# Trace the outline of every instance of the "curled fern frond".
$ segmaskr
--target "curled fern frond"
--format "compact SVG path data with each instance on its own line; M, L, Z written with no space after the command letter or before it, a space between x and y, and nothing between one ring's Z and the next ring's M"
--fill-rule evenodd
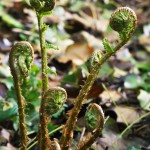
M40 9L44 8L43 7L43 5L41 1L39 0L30 0L30 4L32 8L33 7L37 12L41 10Z
M66 124L61 137L60 142L61 149L66 149L70 147L72 138L73 138L73 132L77 118L78 115L82 106L83 102L87 97L88 92L89 93L92 86L95 80L99 73L99 70L104 63L112 56L123 46L127 43L131 36L135 28L137 22L135 13L129 8L127 7L117 9L111 16L110 24L113 29L119 33L121 39L111 50L111 47L107 41L105 40L103 43L105 48L107 52L105 53L100 52L102 51L94 52L89 58L87 61L87 68L88 66L90 72L86 80L75 101L74 107L69 115L69 117ZM79 142L79 143L76 150L84 150L88 148L89 148L94 141L99 135L102 130L102 127L104 123L103 119L101 123L100 121L98 125L97 123L97 127L94 131L95 124L90 126L94 126L93 128L91 127L87 127L91 132L89 137L83 142ZM92 119L89 118L88 121L90 123ZM104 118L102 114L100 118ZM99 120L98 118L97 121Z
M55 0L42 0L43 3L44 1L44 6L41 10L41 12L46 12L51 11L55 6L55 2L56 4Z
M21 42L17 42L12 48L10 53L9 62L12 74L14 74L14 72L17 72L17 75L20 76L21 74L26 77L27 76L28 76L30 69L31 71L31 67L33 60L33 56L34 54L33 49L29 42L23 41Z
M95 130L98 126L100 123L100 127L103 128L105 119L104 118L104 114L102 108L98 105L94 103L90 105L89 105L86 112L85 117L85 125L87 130L91 132Z
M120 38L122 41L130 37L130 36L133 32L135 29L137 23L137 19L136 15L134 11L128 7L122 7L118 9L111 15L110 22L110 24L111 28L119 33L120 37Z
M85 117L85 122L86 128L89 132L89 133L85 139L84 141L80 141L77 146L76 149L77 150L85 150L89 148L94 142L96 139L100 134L101 133L104 126L105 121L104 114L102 108L98 105L94 103L90 105L89 106L87 109Z
M55 5L55 0L30 0L30 4L32 8L33 7L35 10L36 11L41 14L49 14L47 13L51 12Z
M95 68L95 67L99 62L100 64L101 59L103 56L103 55L102 51L94 51L89 57L87 61L87 66L89 70L90 71Z
M55 113L59 111L63 105L67 98L67 94L65 90L63 88L59 87L55 87L50 89L45 93L44 97L45 111L48 117L49 116L50 116Z
M20 141L20 150L27 150L27 143L28 139L27 134L27 129L25 121L25 116L26 118L25 111L25 101L23 97L21 92L20 81L20 77L22 76L27 77L31 68L31 65L33 61L33 51L32 47L29 42L24 41L22 42L18 42L12 47L9 58L9 63L11 72L13 77L16 94L18 106L19 118L19 123Z

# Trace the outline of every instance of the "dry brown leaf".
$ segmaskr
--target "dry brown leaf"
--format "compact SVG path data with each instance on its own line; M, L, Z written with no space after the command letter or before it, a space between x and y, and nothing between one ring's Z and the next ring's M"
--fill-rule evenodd
M72 62L76 65L80 65L84 63L87 59L89 55L93 52L93 48L89 46L86 42L79 42L75 43L69 46L68 47L66 50L65 54L59 58L59 61L63 63L65 63L71 60L72 60Z
M131 107L119 106L118 106L113 109L117 114L118 116L117 121L120 122L124 122L126 124L130 124L131 123L140 117L143 113L142 111L136 110Z
M88 33L89 32L83 31L82 30L81 34L90 46L95 50L103 50L104 49L103 45L102 40L97 38L93 35Z
M108 91L103 91L100 95L101 98L108 100L115 101L119 100L121 97L121 93L118 92L114 90L109 90L109 94ZM114 100L112 100L112 99L113 99Z

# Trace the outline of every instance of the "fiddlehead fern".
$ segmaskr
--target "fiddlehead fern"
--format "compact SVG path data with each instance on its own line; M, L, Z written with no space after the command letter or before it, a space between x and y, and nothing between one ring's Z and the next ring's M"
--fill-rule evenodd
M30 0L31 7L32 6L35 10L35 11L42 15L47 15L48 14L52 12L50 11L54 8L55 4L55 0Z
M89 105L86 112L85 117L85 125L87 130L91 132L95 130L98 126L98 124L101 128L102 129L104 125L104 119L105 121L104 116L104 114L102 108L98 105L94 103L90 105Z
M110 21L110 25L113 29L119 33L121 41L114 47L111 47L107 40L103 41L104 47L106 51L106 53L101 56L99 61L98 63L95 59L94 62L97 62L91 70L86 80L84 85L80 91L78 96L75 101L74 107L70 113L67 122L63 131L62 136L60 141L61 149L64 150L68 150L70 146L71 140L73 136L73 132L77 118L78 115L82 105L82 102L85 100L88 93L97 76L102 65L124 45L127 43L130 38L136 27L137 22L137 18L134 12L130 8L126 7L122 7L118 9L112 14ZM120 17L116 17L116 15L118 16Z
M50 116L55 113L59 111L63 105L67 98L67 94L65 90L63 88L59 87L54 87L56 88L52 88L47 91L44 96L45 110L47 116Z
M30 0L30 4L33 9L35 9L35 11L39 12L40 10L40 8L41 10L43 6L41 5L43 5L41 1L39 0Z
M29 42L23 41L21 42L17 42L12 48L10 53L9 62L12 74L12 75L17 73L18 78L21 74L26 77L27 77L31 68L31 67L33 60L33 51L32 47Z
M42 106L43 106L43 110L42 114L39 115L45 116L45 125L42 125L42 129L47 132L46 133L46 134L41 133L43 134L42 136L43 138L38 142L45 143L45 145L44 143L43 147L41 143L39 149L44 149L48 150L49 148L47 147L50 147L53 142L49 140L49 137L47 131L48 133L47 128L47 124L52 115L53 114L59 111L63 105L67 98L67 94L65 90L63 88L59 87L53 87L55 88L50 88L50 89L46 91L43 97ZM54 144L53 145L54 147Z
M103 55L103 52L101 51L94 51L90 56L87 61L87 63L86 63L89 70L90 71L92 71L95 67L97 63L99 63Z
M122 8L118 8L111 16L110 20L110 24L111 28L119 33L120 37L120 38L122 41L130 37L130 36L134 31L137 23L137 19L136 15L134 11L128 7L120 7Z
M104 114L102 108L98 105L94 103L90 105L89 105L86 112L85 117L85 123L86 129L90 132L92 132L86 137L85 141L83 141L79 142L78 146L77 146L76 150L83 150L87 149L93 144L96 139L100 134L104 126L105 118L104 119Z
M25 121L25 110L24 112L25 103L24 99L22 95L20 86L21 84L21 76L27 77L29 72L31 68L31 65L33 61L33 50L30 44L30 43L23 41L24 42L19 42L14 45L11 50L9 58L9 63L11 71L13 77L14 83L17 99L18 106L19 118L19 130L20 134L21 150L26 150L27 142L27 131Z

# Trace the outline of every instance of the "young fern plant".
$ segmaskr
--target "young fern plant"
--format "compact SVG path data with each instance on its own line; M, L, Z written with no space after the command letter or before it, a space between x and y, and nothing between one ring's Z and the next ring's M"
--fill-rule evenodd
M69 115L69 117L63 130L62 136L60 141L60 145L62 150L67 150L70 148L72 137L73 139L73 133L78 114L82 106L83 101L84 102L89 91L97 76L102 65L123 46L127 43L134 31L137 23L137 19L136 15L133 10L127 7L122 7L118 9L111 15L110 22L110 24L111 28L119 33L120 40L116 46L114 47L112 47L106 39L104 41L103 39L104 50L105 48L105 53L102 53L102 51L99 51L95 52L90 56L88 65L90 72L86 80L84 85L80 91L75 101L74 106Z
M46 43L44 34L47 28L48 28L46 24L43 21L43 17L47 15L51 14L51 12L55 5L55 0L30 0L31 7L35 10L38 21L39 30L40 44L41 48L42 64L42 98L39 115L39 125L38 142L39 150L44 150L48 149L48 146L50 142L50 140L48 135L48 131L47 124L49 120L46 114L45 105L45 93L47 96L48 84L48 74L47 59L47 55L46 48L51 46L54 47L51 45Z
M23 150L27 150L27 141L28 141L26 124L25 119L26 115L25 114L25 100L23 96L22 97L21 86L23 78L28 76L29 71L30 71L33 60L33 50L30 44L30 43L24 41L22 42L18 42L12 47L9 58L9 62L11 73L13 77L15 90L16 92L17 101L18 105L19 119L19 124L20 142L20 149Z
M55 5L55 0L30 0L31 7L35 10L37 16L39 29L40 44L41 48L42 64L42 81L41 104L39 114L39 121L38 144L38 150L69 150L73 136L73 133L77 119L79 113L83 103L90 90L90 89L96 78L102 65L123 46L127 43L135 29L137 23L137 19L134 11L127 7L122 7L116 10L111 16L110 20L110 24L111 28L119 33L120 40L116 46L112 47L106 38L103 41L105 52L100 51L96 51L91 55L87 61L87 66L89 70L89 74L86 80L84 85L80 91L75 101L74 106L69 115L68 119L62 132L62 136L59 142L57 140L51 141L49 138L47 124L50 120L52 114L56 113L60 109L67 98L66 92L63 88L57 87L49 89L48 84L48 76L47 55L46 48L48 47L55 48L55 46L46 43L44 36L44 33L47 28L46 24L43 21L43 17L50 14ZM27 142L28 138L27 135L27 131L25 121L25 113L24 109L25 105L25 101L22 95L20 86L22 82L23 76L27 76L31 66L33 59L33 50L31 46L28 42L17 42L13 47L11 51L9 60L12 76L13 74L14 84L15 88L17 97L19 117L19 128L20 134L21 150L27 150ZM87 149L92 145L96 138L100 135L105 123L104 114L100 106L96 104L91 104L88 108L85 117L86 122L85 123L86 127L89 132L88 136L86 137L85 141L79 141L76 147L76 150L83 150Z
M67 98L67 94L65 90L63 88L59 87L53 87L55 88L50 88L49 90L45 92L43 100L44 106L44 113L45 117L46 117L50 119L50 117L61 109L63 105ZM57 141L56 140L52 141L50 141L49 137L47 134L46 141L41 141L45 144L43 149L43 147L40 147L43 144L39 145L39 148L39 149L44 150L42 149L47 150L60 150L60 147Z
M85 116L85 123L86 129L90 132L84 141L80 141L77 146L76 149L77 150L85 150L89 148L94 142L96 139L101 133L104 126L104 124L105 120L103 111L101 107L97 104L93 103L94 104L90 104L87 109Z
M50 141L48 134L47 124L50 120L51 115L57 112L62 106L67 97L66 91L63 89L58 87L56 88L52 88L48 90L48 77L47 56L46 47L51 48L58 49L54 46L46 43L44 34L47 28L46 24L43 21L43 17L50 14L55 5L55 0L30 0L30 3L32 7L35 11L37 16L39 29L40 44L41 48L42 62L42 92L41 96L42 98L40 110L39 115L39 125L38 140L38 144L39 150L58 149L60 147L57 141L56 140L52 141ZM27 129L25 121L25 113L24 109L25 105L25 102L21 93L21 89L20 87L22 74L27 77L33 58L33 50L31 46L28 42L18 42L12 49L10 55L10 61L9 59L11 71L14 79L14 84L15 86L18 103L19 120L20 140L21 145L20 148L22 150L27 150Z

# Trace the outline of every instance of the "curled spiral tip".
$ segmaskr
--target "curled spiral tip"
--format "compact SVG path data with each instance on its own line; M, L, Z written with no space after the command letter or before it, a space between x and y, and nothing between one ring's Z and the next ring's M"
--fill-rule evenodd
M98 105L94 103L92 104L90 104L87 109L85 116L85 125L87 130L91 132L95 130L98 126L98 124L101 128L102 129L103 129L104 123L105 122L104 115L102 108Z
M56 1L57 0L43 0L45 3L43 9L41 11L45 12L50 11L53 9L54 9Z
M30 0L30 5L37 11L38 11L43 7L41 1L39 0Z
M132 34L135 29L137 22L137 17L135 13L131 8L127 7L122 7L118 8L115 12L114 10L114 14L113 12L110 19L110 25L112 29L116 31L120 34L121 34L121 39L127 38L131 35L129 34ZM123 36L125 37L122 37Z
M42 13L46 13L51 11L55 6L56 0L30 0L30 4L37 12Z
M89 57L87 61L87 66L90 71L96 66L94 65L98 65L96 64L100 63L101 59L103 56L103 55L102 51L94 51Z
M53 114L54 114L60 110L67 98L67 94L65 90L66 89L64 89L60 87L56 87L49 89L44 95L45 111L48 117L49 116Z
M14 74L14 72L17 72L17 75L20 76L21 74L26 77L27 75L28 77L29 71L30 71L33 60L33 58L34 52L32 47L30 43L25 41L21 41L23 42L17 42L12 48L10 53L9 62L12 74Z

